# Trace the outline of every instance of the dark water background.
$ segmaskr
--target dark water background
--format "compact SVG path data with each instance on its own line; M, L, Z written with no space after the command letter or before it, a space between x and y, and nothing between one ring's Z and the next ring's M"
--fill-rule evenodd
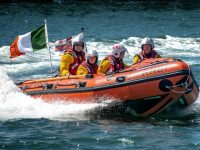
M49 66L48 57L43 53L36 56L37 57L22 58L12 61L1 56L0 65L0 85L0 149L90 149L142 149L149 150L172 149L188 150L189 149L200 149L200 116L199 109L200 105L199 98L194 105L183 112L175 114L170 114L145 118L140 118L131 116L125 119L123 117L115 115L116 112L109 112L112 114L103 115L94 113L95 108L102 107L103 104L87 104L83 105L73 104L47 104L41 101L36 101L16 90L13 82L20 78L25 79L39 77L42 73L45 77ZM103 51L99 51L100 56L106 55L104 49L108 49L114 42L123 42L128 47L130 52L135 53L132 49L138 47L142 38L148 36L154 38L157 46L161 54L168 57L176 57L181 58L191 65L193 72L198 83L200 83L199 67L200 53L200 5L199 1L175 1L121 1L116 2L110 1L79 1L67 3L60 1L56 1L56 3L22 3L20 2L0 3L0 47L10 45L16 36L30 31L44 23L45 17L48 22L49 41L53 41L64 38L69 35L73 35L80 32L81 27L84 27L86 41L89 41L89 47L97 47ZM54 59L54 63L59 63L59 60ZM131 61L130 57L127 61Z

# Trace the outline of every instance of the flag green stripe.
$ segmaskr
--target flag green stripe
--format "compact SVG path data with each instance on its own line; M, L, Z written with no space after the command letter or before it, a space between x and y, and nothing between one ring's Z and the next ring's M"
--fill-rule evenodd
M44 25L40 27L31 32L31 40L33 51L36 51L47 47L46 45L45 30L45 25Z

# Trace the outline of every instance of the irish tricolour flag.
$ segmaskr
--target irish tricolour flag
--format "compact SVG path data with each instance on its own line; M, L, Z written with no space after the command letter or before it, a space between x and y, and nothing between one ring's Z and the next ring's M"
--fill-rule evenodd
M10 58L12 58L28 53L33 52L39 50L40 50L47 47L45 35L45 25L42 26L30 32L23 35L21 35L17 36L13 43L11 44L10 49Z

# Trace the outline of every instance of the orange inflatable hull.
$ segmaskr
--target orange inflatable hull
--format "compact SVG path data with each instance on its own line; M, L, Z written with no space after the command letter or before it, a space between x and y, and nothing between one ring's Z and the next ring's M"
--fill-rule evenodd
M94 77L88 76L79 76L59 77L35 80L29 80L18 84L18 87L25 93L35 98L41 98L47 101L56 101L60 100L65 101L71 101L79 103L91 102L95 102L100 101L105 97L115 99L113 100L119 101L133 110L137 114L143 116L147 116L155 114L162 111L166 109L170 106L173 109L181 108L182 109L192 104L198 97L199 92L199 88L192 74L190 67L186 63L182 61L177 59L167 58L161 58L157 59L152 59L144 60L122 71L118 72L108 75L95 75Z

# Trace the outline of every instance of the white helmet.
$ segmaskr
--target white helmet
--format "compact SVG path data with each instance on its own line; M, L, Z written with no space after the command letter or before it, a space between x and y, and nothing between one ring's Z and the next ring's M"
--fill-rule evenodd
M155 45L154 47L154 43L152 39L147 37L143 39L142 42L141 48L143 49L143 45L147 44L151 46L152 49L154 49Z
M72 36L71 40L73 46L75 43L81 42L84 43L84 38L83 33L81 33L80 34L73 36Z
M112 48L112 54L115 58L119 58L121 53L122 52L126 52L127 50L123 45L119 44L114 44Z
M77 35L73 36L72 36L71 40L72 46L73 51L76 44L82 44L83 46L83 51L86 52L87 50L86 45L84 41L84 39L83 32Z
M97 62L98 60L98 52L95 50L88 50L86 54L86 60L88 61L91 57L96 56L97 58Z

